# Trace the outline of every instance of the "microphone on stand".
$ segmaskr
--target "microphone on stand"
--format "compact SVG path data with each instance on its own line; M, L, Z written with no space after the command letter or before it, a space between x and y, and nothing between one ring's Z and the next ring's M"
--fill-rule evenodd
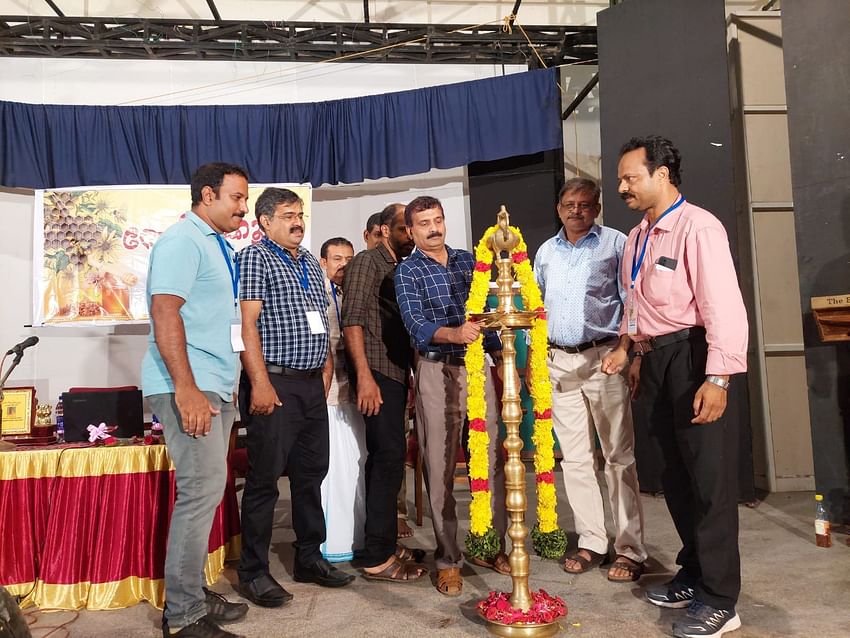
M22 354L23 350L30 347L35 345L39 342L39 338L36 336L31 336L29 337L6 352L6 355L18 355Z

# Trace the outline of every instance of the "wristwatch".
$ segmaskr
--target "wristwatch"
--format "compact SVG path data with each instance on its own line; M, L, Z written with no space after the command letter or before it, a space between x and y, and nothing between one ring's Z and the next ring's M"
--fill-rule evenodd
M729 384L729 380L719 376L713 375L706 375L706 381L710 383L714 384L727 391Z

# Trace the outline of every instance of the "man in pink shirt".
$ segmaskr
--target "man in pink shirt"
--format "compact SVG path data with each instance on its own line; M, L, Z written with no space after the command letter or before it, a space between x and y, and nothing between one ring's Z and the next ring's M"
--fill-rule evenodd
M644 213L641 221L629 234L620 271L627 296L618 347L603 361L603 371L613 375L627 365L630 347L635 355L629 374L636 391L635 411L663 450L662 484L667 505L683 544L676 561L682 567L671 581L645 593L649 602L666 608L689 608L685 620L673 624L673 635L682 638L718 636L741 627L735 608L740 590L737 496L738 423L725 415L727 387L735 374L746 372L747 319L726 233L720 221L710 213L686 201L679 191L681 155L668 139L652 136L630 140L621 150L618 168L619 193L630 209Z

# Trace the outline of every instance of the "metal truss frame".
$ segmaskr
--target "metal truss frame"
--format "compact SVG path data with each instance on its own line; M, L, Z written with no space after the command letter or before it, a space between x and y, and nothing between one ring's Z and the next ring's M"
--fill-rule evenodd
M574 63L589 63L597 60L596 26L515 26L510 33L504 32L501 24L474 26L424 24L279 22L44 16L0 16L0 57L108 58L125 59L272 61L320 62L325 61L348 61L386 63L525 64L532 68L540 66L539 55L547 66Z

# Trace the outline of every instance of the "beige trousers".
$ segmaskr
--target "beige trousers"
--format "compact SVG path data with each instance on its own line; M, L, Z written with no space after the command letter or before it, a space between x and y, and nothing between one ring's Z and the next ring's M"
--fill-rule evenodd
M454 494L454 475L466 409L467 388L465 368L421 358L417 361L415 378L416 430L423 456L425 480L437 545L435 556L437 568L461 567L463 557L457 538L458 522ZM505 505L504 470L504 458L498 434L498 419L496 399L491 375L488 369L485 391L487 406L487 430L490 436L489 465L489 480L494 529L500 537L503 549L507 521Z
M548 365L553 389L553 423L563 456L561 464L567 497L573 513L579 548L607 554L608 546L602 497L596 475L595 435L598 435L605 464L605 474L615 533L614 542L615 553L643 563L647 556L643 538L643 515L634 456L634 433L628 386L624 375L607 375L601 371L601 359L612 350L604 344L573 355L553 348L550 353Z

